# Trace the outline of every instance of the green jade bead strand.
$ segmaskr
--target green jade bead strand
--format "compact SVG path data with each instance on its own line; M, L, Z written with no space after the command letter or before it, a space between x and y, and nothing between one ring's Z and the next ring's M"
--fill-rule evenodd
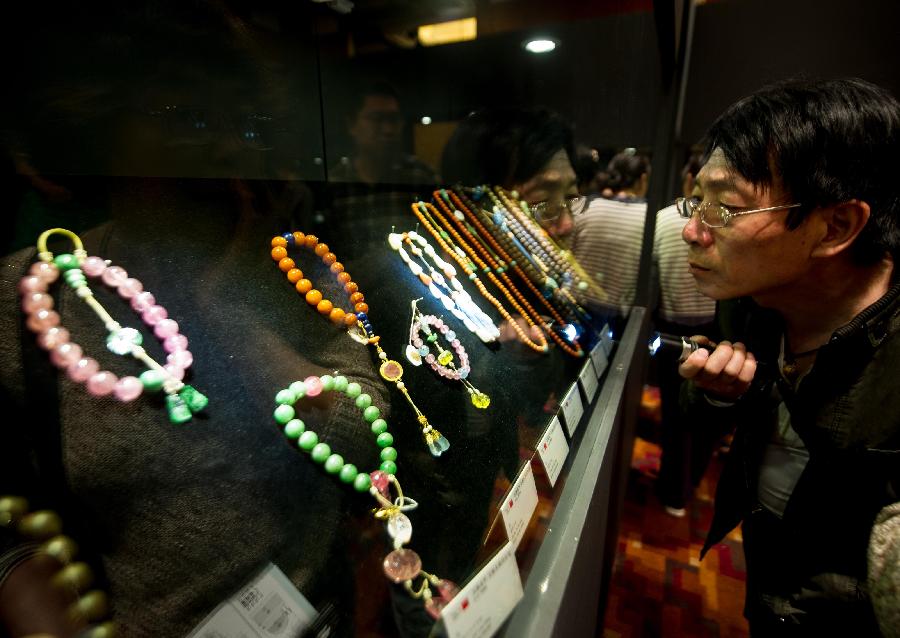
M341 482L352 485L358 492L367 492L371 484L370 475L359 471L354 464L345 462L341 455L333 452L327 443L320 442L318 435L307 427L303 421L297 418L293 403L307 396L314 397L324 391L338 391L346 394L362 412L363 419L368 423L380 449L380 471L391 476L396 474L397 451L393 446L394 438L388 431L388 424L381 416L379 408L373 405L370 395L363 393L360 385L342 376L324 375L320 377L311 376L303 381L297 381L277 393L275 399L278 405L273 414L275 421L282 426L285 436L296 443L301 450L310 454L313 461L323 466L326 473L337 476Z
M368 394L362 392L361 386L340 375L324 375L320 377L310 376L278 392L275 398L277 405L273 415L288 439L293 441L329 474L337 477L340 482L350 485L358 492L369 492L380 505L374 516L386 522L387 530L393 541L393 550L383 560L383 573L393 583L402 584L411 596L423 600L426 612L437 620L442 609L458 591L456 585L423 570L421 560L417 553L403 547L411 539L412 525L405 512L416 508L418 503L404 495L395 476L397 469L397 451L393 446L394 439L388 430L388 425ZM379 470L366 474L337 454L297 417L293 404L302 398L319 396L324 391L344 392L354 402L376 438L381 460ZM391 484L399 495L393 501L389 499ZM413 585L421 576L422 582L418 589Z

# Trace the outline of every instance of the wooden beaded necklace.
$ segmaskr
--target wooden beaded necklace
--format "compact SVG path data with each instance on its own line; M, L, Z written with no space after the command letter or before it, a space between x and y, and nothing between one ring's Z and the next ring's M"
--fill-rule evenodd
M536 254L540 255L540 261L549 272L557 279L564 294L568 295L572 302L578 304L569 291L569 287L573 286L580 291L587 290L591 285L589 278L578 273L578 269L566 255L565 251L553 243L547 232L536 223L528 212L528 205L523 200L517 204L517 196L514 192L508 193L501 187L497 186L493 190L485 188L487 194L512 223L513 228L522 233L522 238ZM599 298L605 297L605 293L598 289Z
M485 191L500 204L500 212L506 215L511 222L520 229L515 232L522 232L523 241L528 243L530 248L543 256L538 260L543 269L553 272L558 281L563 282L561 288L581 314L586 314L580 307L579 302L571 293L570 288L574 287L580 294L590 290L593 298L600 300L607 299L607 293L590 275L586 273L570 252L555 244L546 231L534 221L525 201L518 201L518 194L514 191L507 194L505 190L498 186L492 191L486 187Z
M500 276L509 289L513 292L535 321L538 322L563 351L572 356L581 357L584 353L577 339L573 339L571 345L546 323L521 293L513 284L507 273L510 268L519 275L521 279L530 289L536 298L540 299L561 328L567 323L553 306L535 286L514 260L510 258L493 236L485 229L474 215L455 194L444 191L434 191L435 199L447 215L468 238L473 240L475 236L463 222L468 213L468 218L475 226L474 230L480 233L489 242L500 257L504 259L504 263L498 263L487 250L482 250L482 256ZM448 208L450 203L454 203L464 220L459 219L455 213ZM472 241L471 245L478 247L480 243Z
M368 315L369 308L364 296L329 247L314 235L297 231L274 237L271 241L271 256L299 293L303 295L307 303L334 323L346 327L349 336L360 343L374 347L380 360L379 373L383 379L395 384L415 413L425 442L432 455L437 457L450 448L449 441L433 426L415 404L401 379L403 375L403 369L399 362L390 359L380 345L380 336L376 335ZM287 253L288 246L305 247L313 251L335 275L349 297L353 311L344 311L325 298L304 275Z
M179 333L179 326L145 289L140 281L129 277L125 270L95 256L89 257L79 237L67 229L55 228L42 233L37 242L38 260L19 284L23 309L28 316L26 326L38 335L38 345L49 352L53 365L65 370L73 381L86 384L89 394L99 397L111 395L123 402L133 401L144 392L165 391L169 418L174 423L185 423L208 405L208 398L182 380L194 357L187 349L188 339ZM60 324L60 316L53 308L53 300L48 291L49 285L58 279L61 273L65 281L100 318L108 332L107 347L113 353L122 356L133 356L149 368L138 378L131 376L118 378L111 372L100 370L97 360L84 356L82 348L70 340L70 332ZM123 326L114 319L95 297L87 282L87 277L98 278L106 285L115 289L122 298L129 300L132 307L152 329L168 354L165 367L153 360L142 346L144 336L136 329ZM54 233L70 238L75 247L72 254L53 255L47 248L47 241Z
M461 248L466 242L446 223L441 214L432 204L425 202L416 202L411 205L412 211L446 253L450 255L462 268L467 275L476 285L483 296L499 311L501 315L511 326L524 344L537 352L546 353L549 349L543 332L538 329L535 341L529 338L505 308L500 300L490 294L482 281L478 278L476 266L481 268L502 293L519 314L523 317L530 327L537 327L532 320L519 305L510 293L497 278L488 266L474 255L472 251ZM451 234L460 246L453 245ZM450 230L448 234L442 227Z
M0 527L17 533L25 540L38 545L35 554L43 558L52 558L60 568L52 576L50 582L56 588L71 594L74 599L66 611L73 630L79 625L91 625L87 628L82 627L77 634L80 638L112 638L116 635L118 626L114 621L104 620L109 614L108 595L103 590L91 588L95 581L94 572L87 563L77 559L78 545L72 538L62 533L63 521L57 512L47 509L31 511L27 499L21 496L0 493Z
M508 258L522 270L534 286L540 286L547 301L552 297L574 321L589 319L588 315L569 291L569 281L564 273L561 284L551 274L542 261L535 257L516 236L511 227L518 226L520 234L524 234L524 230L516 219L504 215L504 207L498 198L488 189L478 187L473 195L482 198L486 192L493 204L493 214L470 200L461 187L449 192L462 203L461 211L470 218L474 217L479 218L483 227L494 230L490 233L502 246ZM578 285L582 284L576 275L574 283Z
M286 437L306 453L330 475L359 492L368 492L380 506L374 512L374 517L385 522L387 531L392 540L393 550L383 559L383 571L388 580L396 584L402 583L412 597L423 599L426 611L436 620L442 609L458 592L457 586L451 582L424 571L421 559L415 551L403 547L411 540L412 524L406 513L415 509L419 504L404 494L395 475L397 471L397 451L393 446L393 437L388 430L388 425L368 394L362 393L360 385L336 373L335 375L311 376L302 381L297 381L277 393L275 399L277 406L273 415ZM381 462L378 469L368 473L360 472L354 464L346 462L343 456L335 452L298 418L294 405L303 397L315 397L330 391L342 392L352 399L375 436ZM422 586L417 590L414 583L421 576ZM397 494L391 500L391 486Z

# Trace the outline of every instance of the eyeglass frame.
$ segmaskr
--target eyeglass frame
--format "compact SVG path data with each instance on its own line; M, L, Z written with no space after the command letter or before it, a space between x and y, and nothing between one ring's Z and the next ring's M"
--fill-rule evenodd
M731 211L729 207L723 204L715 204L722 212L721 216L723 220L721 225L711 224L705 219L704 211L715 205L710 202L704 202L694 205L687 203L697 199L692 197L690 198L680 197L675 200L676 208L680 217L688 220L692 218L694 212L698 212L701 223L710 228L725 228L733 217L756 213L797 208L804 205L800 203L774 206L735 212ZM694 206L689 210L689 206Z
M528 205L528 209L531 213L535 220L549 223L557 220L561 213L562 208L567 209L570 215L574 216L583 213L587 206L588 201L588 197L583 195L571 195L563 198L562 202L556 206L556 210L561 211L552 217L541 212L550 207L549 200L545 200ZM577 211L572 209L575 202L581 202Z

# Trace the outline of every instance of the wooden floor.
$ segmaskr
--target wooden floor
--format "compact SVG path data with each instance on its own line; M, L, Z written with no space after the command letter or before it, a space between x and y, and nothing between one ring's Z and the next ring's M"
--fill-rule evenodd
M620 530L617 556L608 598L603 638L699 638L748 636L747 624L742 615L745 581L740 529L733 531L725 541L713 548L701 563L699 555L712 513L712 497L721 467L721 458L715 457L693 501L688 504L686 517L679 519L666 514L652 489L659 463L660 448L638 437L635 445L631 472Z

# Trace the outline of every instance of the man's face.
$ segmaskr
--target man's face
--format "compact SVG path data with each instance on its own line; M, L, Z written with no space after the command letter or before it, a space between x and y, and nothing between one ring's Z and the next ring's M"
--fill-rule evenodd
M355 118L350 124L349 132L354 141L357 151L380 154L392 151L399 147L401 142L403 125L399 104L395 98L387 95L366 95L363 103Z
M792 231L784 226L788 211L778 210L733 217L725 228L710 228L703 224L696 213L685 226L681 236L689 245L688 261L690 270L700 292L716 300L748 296L765 306L777 306L780 301L790 298L811 265L811 251L813 244L810 225L806 221ZM731 169L720 149L716 149L698 174L693 195L704 202L725 205L733 212L792 203L777 179L771 188L764 190L748 182Z
M560 211L557 220L541 224L552 237L563 237L569 235L573 229L573 221L568 211L565 207L565 201L567 197L578 195L577 184L577 177L567 154L564 149L559 149L537 174L525 183L516 187L519 193L520 198L530 204L546 201L550 204L550 209Z

